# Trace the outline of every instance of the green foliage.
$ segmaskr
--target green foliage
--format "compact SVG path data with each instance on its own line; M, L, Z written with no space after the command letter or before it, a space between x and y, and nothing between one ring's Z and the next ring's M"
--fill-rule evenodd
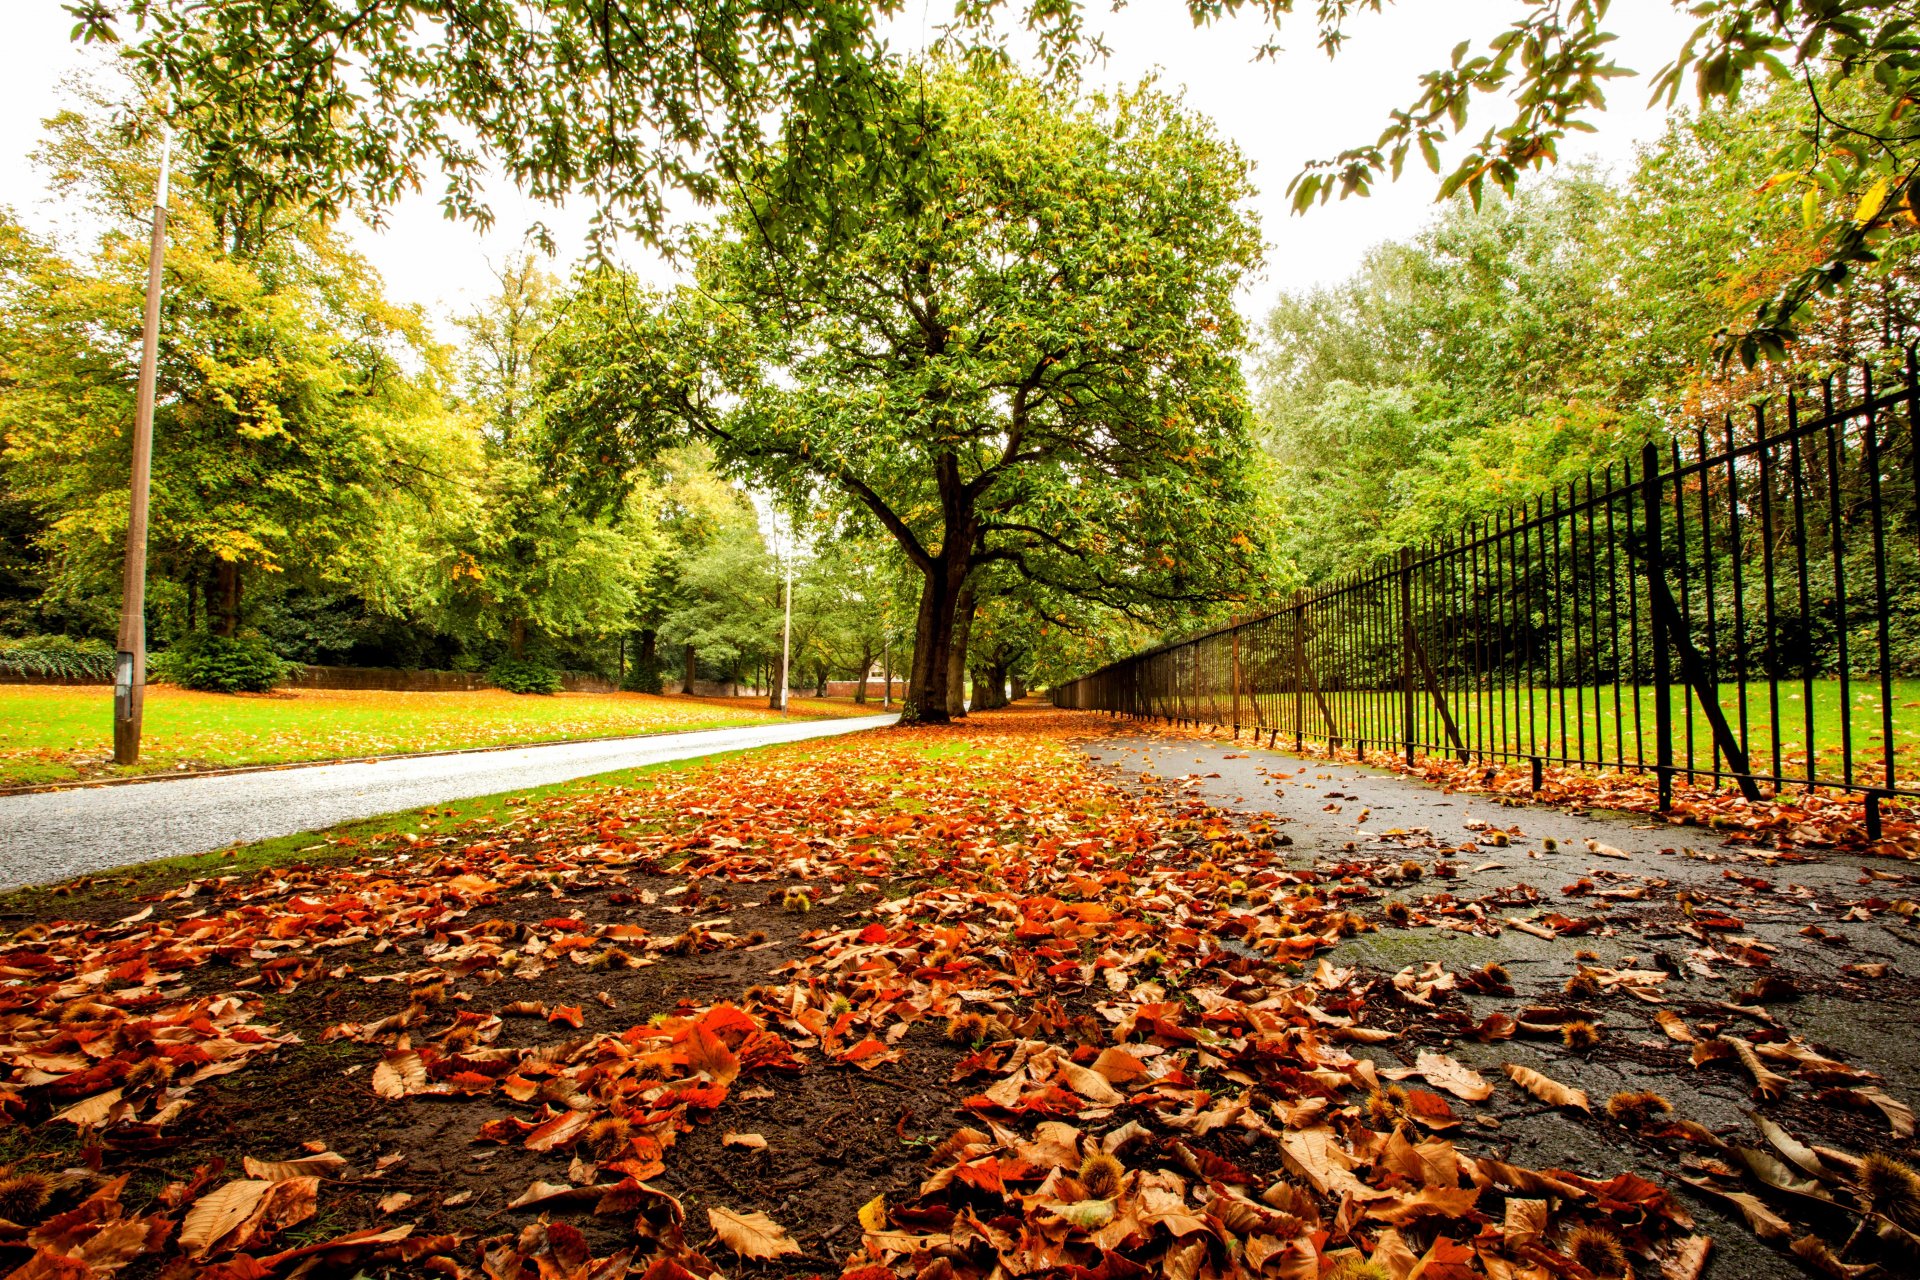
M1261 414L1277 484L1283 546L1315 582L1521 504L1549 499L1592 471L1620 470L1648 439L1663 445L1676 433L1724 438L1724 414L1745 420L1749 399L1779 392L1842 361L1869 358L1920 330L1914 245L1888 245L1876 289L1810 306L1802 320L1805 361L1746 370L1711 360L1714 335L1728 312L1770 295L1819 251L1815 235L1801 224L1798 195L1769 180L1776 138L1806 124L1803 97L1785 88L1738 108L1680 117L1619 180L1573 169L1473 207L1457 200L1411 242L1378 247L1352 279L1333 287L1285 297L1269 316L1259 379Z
M267 692L296 675L300 668L280 657L266 638L255 631L247 631L230 637L201 631L190 633L170 648L149 658L148 673L151 680L175 684L188 689L222 693Z
M112 645L96 639L76 639L62 635L36 635L0 640L0 675L40 677L79 681L109 682L114 678L115 652Z
M824 493L882 525L924 580L914 671L916 714L944 683L955 601L973 569L994 562L1052 590L1122 606L1243 595L1264 570L1256 459L1237 355L1242 336L1232 292L1259 255L1257 231L1237 206L1249 191L1245 160L1175 101L1150 89L1077 104L986 63L912 69L896 110L874 126L892 161L877 176L850 164L822 178L792 149L751 167L719 232L700 245L701 290L651 298L620 274L597 271L579 278L557 341L549 427L582 484L621 474L664 444L704 437L725 467L769 485L796 509Z
M172 87L174 123L194 141L185 170L199 188L224 193L231 217L258 225L289 205L334 217L351 206L384 208L437 168L445 183L440 202L450 213L483 226L492 224L480 176L491 171L546 199L587 192L597 201L596 237L620 227L657 239L665 236L668 199L678 190L712 202L774 137L808 140L813 169L833 171L885 165L874 122L900 107L901 83L889 75L880 20L901 10L898 0L848 4L812 0L690 1L463 0L459 6L243 0L86 0L73 5L78 40L127 44L123 55L145 82ZM1078 9L1034 1L1020 6L1046 61L1065 71L1082 55ZM958 24L966 33L988 32L1001 3L962 4Z
M487 669L487 679L500 689L517 694L556 694L562 691L563 685L561 673L557 668L535 659L506 656Z
M620 685L623 691L658 695L663 689L669 667L657 653L649 656L629 656L627 667Z
M441 356L419 314L386 303L377 277L338 234L314 219L292 219L261 238L245 235L178 186L171 202L157 380L149 554L161 608L206 591L229 629L240 621L244 585L291 580L350 588L373 600L390 595L389 559L409 523L429 518L470 451L472 434L448 414L436 370ZM31 506L41 524L34 538L46 558L44 597L77 614L76 602L117 596L147 249L147 212L157 156L104 125L108 104L96 92L52 120L39 159L57 195L93 213L105 229L90 257L71 261L0 212L0 423L8 489Z

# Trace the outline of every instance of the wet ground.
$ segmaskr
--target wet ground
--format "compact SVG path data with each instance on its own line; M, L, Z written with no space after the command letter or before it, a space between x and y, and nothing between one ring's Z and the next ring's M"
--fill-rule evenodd
M1429 1009L1408 1005L1400 1039L1365 1049L1384 1067L1410 1065L1421 1048L1441 1049L1495 1081L1507 1062L1532 1067L1588 1093L1597 1114L1618 1090L1656 1090L1683 1116L1738 1145L1765 1146L1745 1112L1757 1106L1749 1076L1734 1062L1692 1066L1691 1047L1663 1031L1655 1012L1677 1013L1699 1040L1722 1032L1762 1043L1798 1036L1822 1054L1880 1075L1879 1088L1910 1108L1920 1102L1920 1055L1913 1019L1920 1000L1920 934L1898 904L1920 889L1908 863L1827 853L1814 856L1724 845L1708 830L1659 824L1642 815L1572 812L1444 791L1372 767L1301 758L1219 738L1138 736L1089 745L1088 755L1166 794L1254 819L1269 814L1300 864L1334 875L1370 875L1377 893L1358 909L1382 926L1343 943L1328 959L1381 982L1436 960L1457 976L1495 963L1509 974L1512 995L1453 990ZM1501 1088L1475 1123L1483 1151L1533 1167L1558 1167L1604 1177L1626 1168L1659 1169L1671 1179L1693 1172L1687 1151L1637 1140L1622 1126L1563 1109L1513 1103L1514 1090ZM1764 1113L1806 1142L1861 1154L1876 1150L1913 1162L1916 1148L1876 1112L1839 1105L1796 1078L1784 1098L1764 1104ZM1723 1203L1682 1187L1718 1254L1709 1275L1759 1278L1814 1275L1725 1216ZM1480 1041L1471 1030L1493 1013L1539 1023L1541 1011L1578 1014L1600 1028L1600 1044L1580 1053L1545 1035ZM1632 994L1622 983L1569 993L1566 984L1582 971L1668 973ZM1394 902L1407 904L1409 920L1396 924Z

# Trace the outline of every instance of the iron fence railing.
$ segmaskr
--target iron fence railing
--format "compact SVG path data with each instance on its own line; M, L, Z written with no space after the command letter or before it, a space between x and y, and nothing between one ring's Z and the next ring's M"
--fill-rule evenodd
M1674 779L1737 787L1751 799L1795 785L1865 791L1869 826L1877 831L1880 796L1920 793L1920 648L1920 499L1915 470L1920 374L1909 350L1893 390L1876 390L1870 366L1827 379L1816 396L1753 409L1751 419L1644 449L1638 462L1588 476L1585 481L1307 593L1280 610L1136 655L1052 690L1056 705L1225 725L1324 749L1456 754L1462 761L1531 762L1536 789L1544 765L1657 774L1661 804L1670 804Z

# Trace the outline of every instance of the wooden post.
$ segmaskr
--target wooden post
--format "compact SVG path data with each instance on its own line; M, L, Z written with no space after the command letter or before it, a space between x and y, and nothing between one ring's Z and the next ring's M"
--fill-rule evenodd
M171 133L163 133L161 160L154 198L132 458L129 513L123 570L123 594L116 655L114 710L114 760L125 766L138 761L143 717L145 670L144 605L153 426L156 392L158 327L160 318L171 143Z

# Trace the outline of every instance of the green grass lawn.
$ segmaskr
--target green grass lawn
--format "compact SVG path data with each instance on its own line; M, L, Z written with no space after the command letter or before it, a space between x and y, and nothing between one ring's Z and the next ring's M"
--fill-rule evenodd
M110 764L112 693L106 686L0 686L0 787L167 771L292 762L747 725L780 720L762 699L687 698L626 693L523 696L498 691L434 692L302 690L260 695L219 695L156 686L147 690L142 760L126 770ZM795 697L790 707L793 718L812 719L879 711L878 707Z
M1557 761L1564 755L1633 764L1643 748L1647 761L1653 761L1656 693L1650 686L1620 688L1617 706L1613 687L1468 690L1446 689L1447 701L1464 740L1473 751L1504 749ZM1396 691L1328 691L1327 701L1347 743L1364 737L1370 748L1400 741L1401 694ZM1853 781L1865 786L1883 782L1886 743L1883 738L1881 690L1877 678L1850 681ZM1811 683L1812 743L1816 776L1826 781L1841 781L1845 754L1840 681L1822 678ZM1893 741L1896 778L1908 786L1920 782L1920 679L1892 682ZM1809 700L1800 681L1782 682L1779 689L1780 769L1789 779L1806 776ZM1675 765L1688 763L1687 708L1692 708L1692 762L1698 769L1711 770L1714 759L1712 732L1700 704L1678 687L1672 697ZM1747 738L1755 772L1772 773L1774 708L1764 681L1745 685ZM1294 725L1291 695L1261 699L1265 725L1290 736ZM1729 682L1719 685L1719 702L1737 736L1741 727L1740 685ZM1444 742L1444 730L1433 714L1433 701L1423 693L1418 703L1423 738ZM1304 703L1309 736L1324 735L1325 725L1309 696ZM1252 712L1243 705L1241 723L1250 723Z

